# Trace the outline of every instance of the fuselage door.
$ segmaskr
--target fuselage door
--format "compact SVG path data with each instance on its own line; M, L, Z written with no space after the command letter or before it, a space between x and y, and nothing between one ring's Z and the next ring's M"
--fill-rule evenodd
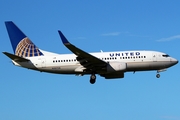
M154 53L152 55L153 62L156 62L157 60L157 55L158 54Z
M40 68L45 68L46 66L46 59L44 58L38 58L38 62L37 62L36 66Z
M41 58L41 66L42 68L46 67L46 62L45 58Z

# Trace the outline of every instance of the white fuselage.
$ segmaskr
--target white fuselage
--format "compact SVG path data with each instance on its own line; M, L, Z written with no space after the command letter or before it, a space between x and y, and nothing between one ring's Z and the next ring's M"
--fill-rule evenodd
M176 64L177 60L171 57L164 53L155 51L118 51L114 52L105 52L89 53L92 55L104 61L109 62L119 62L126 63L126 71L124 72L133 71L139 71L158 70L162 70L172 66ZM15 65L31 69L37 70L43 72L47 72L61 74L78 74L82 75L87 74L92 74L83 70L85 69L76 58L76 55L72 54L48 54L48 53L43 56L31 57L27 58L31 61L27 62L18 62L18 63L14 61L13 62Z

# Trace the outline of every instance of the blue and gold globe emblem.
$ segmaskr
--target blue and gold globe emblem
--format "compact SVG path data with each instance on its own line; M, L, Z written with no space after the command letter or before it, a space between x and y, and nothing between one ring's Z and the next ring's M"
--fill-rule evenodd
M31 57L38 56L42 56L43 54L38 48L38 46L37 48L33 42L32 43L30 39L26 37L27 38L25 38L19 42L19 43L16 48L15 55L23 57Z

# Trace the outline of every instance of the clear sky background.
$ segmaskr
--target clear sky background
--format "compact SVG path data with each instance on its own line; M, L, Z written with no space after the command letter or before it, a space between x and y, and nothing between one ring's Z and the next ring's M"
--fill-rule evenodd
M0 120L67 120L121 120L180 120L180 83L179 64L161 73L160 80L155 77L157 71L130 73L125 73L125 79L107 80L97 75L97 81L93 86L89 82L89 75L81 77L64 75L59 75L46 73L42 73L14 66L6 55L0 54L1 67L0 78ZM5 51L13 53L8 35L3 21L12 21L41 49L62 54L63 53L71 53L62 43L58 34L57 30L61 30L72 43L82 49L88 52L125 50L152 50L161 51L167 53L173 57L180 60L180 1L178 0L112 0L84 0L83 2L79 0L53 0L49 1L39 0L0 0L0 38L1 42L0 47L1 52Z

